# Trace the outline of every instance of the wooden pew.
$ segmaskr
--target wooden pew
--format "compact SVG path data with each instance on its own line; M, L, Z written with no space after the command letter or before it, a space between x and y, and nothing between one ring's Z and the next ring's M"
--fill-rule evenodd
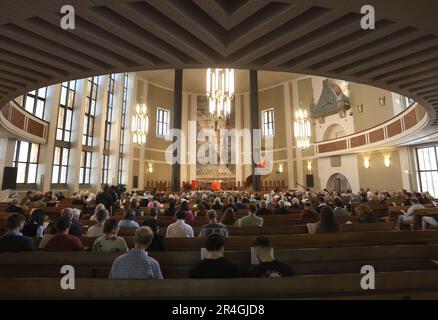
M350 274L299 276L287 278L269 278L251 279L247 278L229 279L168 279L157 281L148 281L146 286L144 280L126 280L86 279L80 278L76 279L75 290L63 290L59 284L59 279L3 279L0 288L0 299L7 299L98 299L178 299L228 299L316 299L393 299L438 298L438 271L428 271L392 272L376 273L376 281L379 285L373 290L363 290L360 286L360 282L363 275L359 273Z
M280 225L276 226L266 226L258 228L254 227L228 227L231 236L256 235L266 235L289 234L307 234L308 230L307 225ZM378 231L390 231L394 229L394 223L358 223L356 224L344 224L343 227L344 232L355 232ZM134 228L120 228L118 235L124 237L134 236L136 229ZM198 235L201 227L193 228L195 235ZM165 236L166 232L166 228L161 228L159 233ZM85 235L89 227L82 227L82 234Z
M402 246L377 246L330 248L292 249L275 249L276 258L293 266L296 275L353 273L358 272L364 264L372 264L377 272L384 272L414 270L434 270L438 268L432 261L438 257L438 245L404 245ZM101 278L108 277L112 263L119 253L69 252L23 252L21 253L0 253L0 274L5 278L13 277L17 278L30 277L36 278L59 277L59 270L64 265L71 265L75 267L76 277ZM199 251L173 252L148 252L153 257L159 262L165 278L183 278L188 277L191 267L200 260L200 255ZM243 273L249 268L251 259L249 249L242 251L226 251L225 256L238 265Z
M305 234L275 235L269 236L271 242L274 247L281 248L305 248L353 246L384 245L407 244L421 244L434 243L438 241L438 232L434 231L409 231L403 232L389 231L375 231L373 232L344 232L336 234ZM198 250L204 246L205 238L166 238L169 251L177 251ZM232 236L226 239L224 247L228 250L245 250L252 246L258 235L252 235L250 236ZM91 248L96 238L81 237L81 240L84 246ZM132 248L134 245L134 241L133 237L125 237L128 247ZM35 238L36 248L42 238Z
M438 207L434 207L432 208L418 209L414 210L414 225L416 229L421 229L421 225L422 217L426 216L430 216L436 218L438 218Z

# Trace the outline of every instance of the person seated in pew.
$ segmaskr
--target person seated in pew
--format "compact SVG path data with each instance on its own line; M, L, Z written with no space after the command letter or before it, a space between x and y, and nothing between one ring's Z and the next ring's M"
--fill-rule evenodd
M195 215L197 217L201 217L206 216L207 211L204 204L201 202L200 201L197 205Z
M171 224L167 227L166 238L193 238L194 236L193 228L188 224L185 222L186 218L186 211L179 210L176 214L176 217L177 221Z
M191 222L195 221L195 216L189 207L188 202L187 200L182 200L181 205L180 203L179 211L184 211L186 214L186 220ZM173 217L174 222L175 221L177 220L176 213L175 213Z
M309 231L309 233L314 233L318 234L327 233L335 233L342 232L342 228L340 224L337 222L333 212L333 209L329 206L325 206L321 208L320 221L315 224L314 225L314 230L311 229L309 225L313 225L311 224L308 225Z
M68 218L70 220L71 224L69 228L69 234L80 238L82 235L81 230L82 226L80 222L79 223L80 211L81 210L69 208L64 208L61 212L61 216L64 217Z
M85 202L80 194L75 194L72 201L72 205L81 205L84 211L85 212L87 205L87 203ZM104 206L103 203L102 206ZM91 218L90 219L91 221Z
M222 208L223 206L222 205L219 197L217 197L214 199L214 203L211 207L211 209L218 210L218 211L223 209Z
M355 209L357 217L359 223L374 223L378 222L378 218L375 212L366 204L359 204Z
M113 262L109 276L109 279L116 279L159 280L163 278L159 262L153 258L149 256L147 251L154 237L154 233L150 227L144 226L136 230L134 239L135 243L135 247L128 252L116 258Z
M103 226L103 231L104 235L96 239L92 247L92 251L97 252L106 252L104 253L113 252L128 252L129 250L125 241L123 237L117 236L119 230L118 226L118 222L115 218L111 218L106 220Z
M333 211L335 218L346 218L350 215L344 207L344 203L341 198L335 198L334 202L335 206L335 208Z
M241 276L238 266L224 257L224 248L225 238L218 234L212 234L206 239L205 243L205 247L207 251L207 257L196 264L192 268L189 275L190 278L236 278Z
M136 217L141 216L142 216L142 213L139 207L139 203L137 199L132 197L130 205L130 209L134 211Z
M255 206L250 204L249 208L248 215L243 217L238 220L237 225L240 227L262 227L264 222L263 218L257 216L256 211L257 211Z
M57 207L59 203L57 197L52 195L48 198L46 203L46 207Z
M259 206L259 208L257 210L257 215L259 216L264 215L268 215L272 214L271 209L270 211L267 207L267 205L265 200L261 200Z
M430 228L429 225L435 228L437 228L438 224L438 220L437 222L436 218L429 216L423 216L422 219L422 230L428 230Z
M406 222L413 222L414 220L414 211L417 209L424 209L424 206L419 203L418 199L414 198L410 199L411 205L409 208L406 212L402 210L401 211L402 214L398 216L396 221L395 228L398 231L400 231L400 227L401 223Z
M11 252L32 251L35 249L34 242L32 238L25 236L21 232L23 228L25 223L25 219L23 215L18 213L14 213L7 217L6 221L6 225L8 230L4 235L0 237L0 252Z
M222 224L226 226L236 226L237 224L238 219L236 217L234 210L233 210L230 208L226 210L225 211L222 215L220 222Z
M320 213L321 209L325 206L327 206L327 204L325 198L322 196L320 196L317 198L317 202L318 204L316 208L316 212Z
M18 198L13 198L8 206L5 211L7 212L11 212L18 213L24 216L25 216L25 212L23 208L19 205L19 201L20 202Z
M300 204L300 200L299 199L295 197L296 198L292 198L291 203L291 204L290 208L293 209L303 209L303 206Z
M268 238L263 236L259 236L255 241L254 246L256 255L260 263L258 265L254 265L250 267L247 273L248 277L268 278L289 277L294 275L294 270L290 265L275 259L273 247L272 247Z
M162 221L158 220L159 209L155 207L153 207L149 209L149 217L146 218L150 218L145 220L153 220L157 221L158 224L160 228L164 228L166 227L166 223Z
M302 220L311 220L318 219L319 217L319 213L314 210L311 205L311 202L308 200L304 202L304 207L300 214L300 217L298 217Z
M89 228L86 235L88 237L100 237L104 235L105 234L104 227L105 222L109 219L109 211L103 207L99 209L96 214L95 213L96 217L97 223Z
M131 209L127 209L123 218L119 223L118 226L119 228L123 227L134 228L139 228L139 224L134 220L135 218L135 212Z
M238 211L238 209L235 202L234 197L230 196L229 198L228 196L228 200L227 204L223 205L221 210L222 212L222 213L229 208L233 209L233 210L236 214Z
M244 199L248 200L244 197L245 198L241 198L239 195L236 199L236 201L235 205L238 210L243 209L247 209L247 206L245 204Z
M142 226L147 226L151 228L154 233L154 236L152 241L149 247L148 246L148 251L154 252L159 251L167 251L167 245L165 237L160 234L160 226L157 220L153 219L149 219L142 222Z
M279 200L278 204L278 208L276 209L274 213L277 214L288 214L290 213L288 209L288 208L285 207L285 202L283 200Z
M54 237L57 233L56 227L55 224L51 224L53 225L49 225L44 232L44 233L43 237L39 243L38 247L39 249L43 249L50 239Z
M95 207L93 215L90 216L90 221L96 221L97 223L96 214L97 212L102 209L106 209L105 208L104 204L99 204Z
M173 199L169 201L169 206L164 212L164 216L173 216L176 212L177 211L176 208L176 204L174 200Z
M51 252L60 251L80 251L85 250L79 238L75 236L70 235L68 232L70 227L72 223L70 219L65 216L60 216L56 221L55 226L58 233L50 239L44 247L43 251L53 251Z
M55 195L59 201L64 201L66 199L62 191L60 191L55 194Z
M198 235L200 237L207 237L211 235L212 234L219 234L225 237L229 237L229 231L227 227L217 221L217 214L216 210L210 209L207 213L207 218L208 216L209 223L201 227L201 228ZM233 210L231 207L226 210Z
M30 216L28 220L24 226L22 231L23 235L30 237L43 237L44 228L44 224L47 220L47 216L42 209L33 209Z

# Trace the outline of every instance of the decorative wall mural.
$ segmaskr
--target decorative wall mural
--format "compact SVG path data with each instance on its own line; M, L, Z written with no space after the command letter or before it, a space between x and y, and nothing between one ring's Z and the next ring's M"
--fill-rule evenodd
M323 86L320 98L316 106L312 102L310 109L311 117L315 119L323 118L337 113L341 111L350 109L350 105L349 98L345 95L340 87L335 83L331 83L329 79L323 80Z

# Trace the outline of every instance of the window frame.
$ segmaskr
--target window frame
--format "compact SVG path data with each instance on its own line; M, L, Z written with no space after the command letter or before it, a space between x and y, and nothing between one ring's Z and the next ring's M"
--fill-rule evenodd
M157 107L156 110L156 123L155 128L156 128L155 132L157 137L161 138L165 138L169 135L170 127L170 110L163 107ZM164 120L166 113L167 115L167 124ZM159 132L159 125L161 125L161 129L162 133ZM162 114L161 120L160 118L160 114ZM166 128L166 132L164 132L165 127Z
M418 185L420 192L429 192L434 198L438 198L438 183L435 185L433 185L433 190L424 189L424 184L428 184L427 182L423 181L422 177L422 173L429 173L433 174L434 172L438 177L438 143L437 145L433 145L420 147L416 147L415 150L417 177ZM435 167L433 170L433 162L429 154L428 159L424 159L426 164L426 162L431 164L431 169L421 169L421 166L419 152L420 150L424 150L427 149L433 149L433 154L435 162ZM428 177L431 178L433 184L433 176Z
M22 105L23 109L24 109L35 116L41 119L44 119L46 100L47 102L47 92L48 87L43 87L30 91L23 95L23 100ZM42 112L41 116L36 113L39 100L40 101L42 101L43 105ZM33 99L34 99L32 110L27 109L26 107L29 97ZM44 97L40 97L39 91L44 89L45 90L44 95Z
M275 111L273 107L269 108L268 108L261 111L262 134L263 137L274 137L275 135ZM269 121L269 113L270 114L272 114L272 121ZM267 122L265 122L265 114L267 114L268 116Z
M79 185L83 186L86 185L90 185L91 183L91 176L92 164L93 152L91 151L86 150L82 150L81 153L80 173L79 176ZM89 156L89 166L87 166L88 158Z
M18 171L20 167L19 164L24 164L25 166L24 178L24 182L20 182L16 181L17 185L34 185L37 183L38 179L39 160L40 156L40 144L28 142L26 141L16 140L13 161L13 166L17 168L17 180L18 178ZM19 159L20 151L23 143L28 143L28 149L27 156L25 161L20 161ZM34 182L29 182L29 169L31 165L36 165L35 176ZM36 162L31 162L32 154L31 150L33 145L36 145L38 148L37 153Z
M87 80L87 88L86 106L84 118L84 124L82 132L82 145L85 146L92 147L94 142L94 136L95 118L97 103L97 97L99 90L99 75L94 77L89 77Z

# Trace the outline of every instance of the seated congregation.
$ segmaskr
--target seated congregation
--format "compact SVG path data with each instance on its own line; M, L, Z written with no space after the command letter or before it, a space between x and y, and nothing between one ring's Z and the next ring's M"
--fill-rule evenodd
M0 224L3 228L0 244L1 259L0 270L4 278L54 278L63 264L71 264L77 267L77 274L82 278L137 279L203 278L208 279L253 277L272 278L311 275L359 273L361 265L372 263L378 272L392 272L417 270L435 270L437 265L433 261L438 234L432 230L437 226L438 207L430 194L404 191L394 194L364 190L355 195L348 190L339 194L330 190L297 192L276 190L265 194L245 192L201 191L174 193L119 193L106 185L98 195L74 194L70 200L62 195L28 193L21 199L14 197L2 208ZM13 259L5 258L14 253Z

